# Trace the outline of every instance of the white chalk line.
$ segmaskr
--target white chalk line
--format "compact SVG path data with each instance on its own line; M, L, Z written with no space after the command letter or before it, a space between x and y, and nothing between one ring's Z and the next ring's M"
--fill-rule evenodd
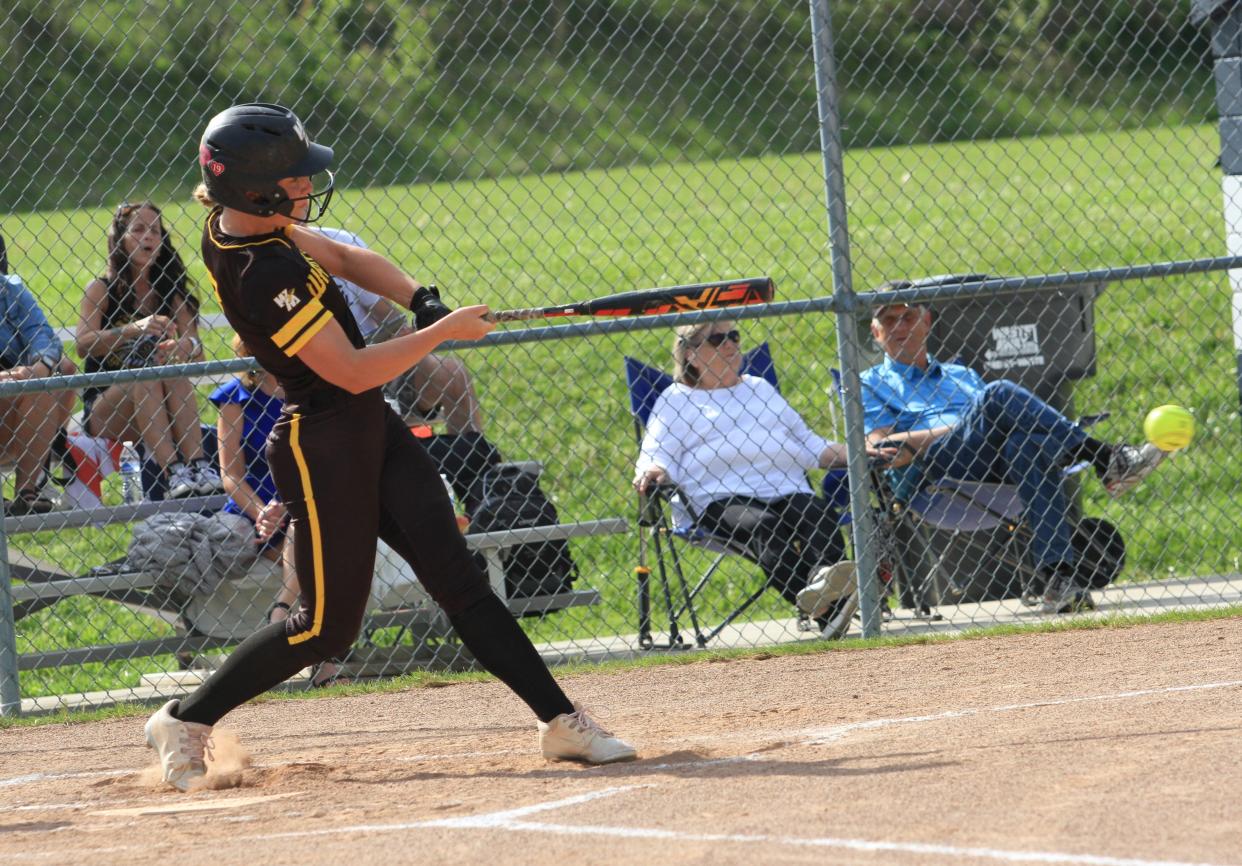
M1108 694L1083 696L977 708L968 708L924 715L863 721L824 728L805 729L791 734L796 737L808 737L801 743L807 745L826 745L837 742L854 732L892 726L945 720L989 713L1003 713L1092 702L1116 701L1168 693L1201 691L1242 686L1242 680L1166 687L1130 691Z
M32 773L0 780L0 788L63 779L113 777L134 774L136 770L109 770L105 771L91 771L48 773Z
M707 834L645 828L548 824L531 822L507 821L487 828L576 836L602 836L636 839L658 839L672 841L723 842L829 848L875 853L900 853L941 855L951 859L972 858L1014 863L1064 863L1088 866L1215 866L1210 864L1040 851L1027 851L957 846L929 843L908 843L825 837L813 838L767 835L735 834Z
M467 827L471 828L499 826L522 817L540 812L563 808L589 802L637 788L652 787L649 785L628 785L611 787L566 798L483 815L385 824L352 825L347 827L318 829L301 832L293 831L244 837L246 841L261 841L312 836L323 836L362 832L396 832L415 829L438 827Z
M555 824L521 820L531 815L588 803L626 792L655 787L649 784L610 787L565 798L501 811L468 816L386 824L360 824L334 828L262 834L240 837L236 841L251 842L360 833L398 832L421 829L469 829L543 833L558 835L696 842L781 845L838 849L874 853L932 854L954 859L969 858L1014 863L1062 863L1086 866L1212 866L1216 864L1043 851L1026 851L913 842L897 842L827 837L802 837L762 834L701 833L653 828ZM11 859L27 859L44 856L45 851L11 855ZM106 849L111 852L137 849L141 846L123 846Z
M760 834L712 834L650 828L554 824L520 820L530 815L575 806L628 792L657 786L643 784L610 787L562 799L501 811L468 816L391 824L371 824L245 837L247 841L264 841L298 837L400 831L430 828L517 831L572 836L589 836L695 842L721 842L831 848L876 853L934 854L956 859L964 858L983 859L1014 863L1065 863L1086 866L1214 866L1210 864L1044 851L1026 851L913 842L909 843L826 837L800 837Z

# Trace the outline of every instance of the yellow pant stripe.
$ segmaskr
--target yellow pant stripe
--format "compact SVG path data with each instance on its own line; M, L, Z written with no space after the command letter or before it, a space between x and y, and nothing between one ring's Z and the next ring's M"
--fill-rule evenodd
M318 636L321 632L323 623L325 598L321 529L319 521L308 468L299 443L301 414L292 414L290 425L290 444L299 473L308 513L308 525L311 541L315 603L311 628L307 631L289 637L289 644L296 644ZM302 563L298 562L300 576Z

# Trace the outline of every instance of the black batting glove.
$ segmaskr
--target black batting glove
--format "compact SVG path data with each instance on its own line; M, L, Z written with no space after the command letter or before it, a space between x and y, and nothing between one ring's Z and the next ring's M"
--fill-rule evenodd
M421 287L415 291L411 300L410 307L414 315L415 326L417 330L423 330L448 315L452 310L441 301L439 292L435 285Z

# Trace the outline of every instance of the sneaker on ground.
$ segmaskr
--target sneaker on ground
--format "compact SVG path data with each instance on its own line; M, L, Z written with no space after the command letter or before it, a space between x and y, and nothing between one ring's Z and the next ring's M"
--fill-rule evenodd
M217 469L208 460L199 460L194 463L192 471L196 480L196 492L200 495L211 495L223 492L223 484Z
M1068 577L1059 577L1051 581L1043 596L1042 612L1049 615L1071 613L1093 610L1097 607L1089 589L1081 586Z
M164 781L181 791L187 791L194 781L206 775L206 757L210 756L212 727L208 725L181 721L173 717L172 711L180 702L174 699L168 702L146 721L145 730L148 745L157 751Z
M198 483L195 473L190 467L178 462L170 465L167 470L168 492L166 496L170 499L178 499L194 495L198 489Z
M575 704L575 712L559 715L547 723L539 722L540 742L542 753L545 758L560 760L576 760L596 764L601 764L635 759L637 753L635 748L603 728L580 705Z
M857 583L857 570L854 562L847 560L817 569L808 585L797 594L797 608L812 618L818 618L825 614L832 602L849 593Z
M1115 446L1112 450L1108 468L1101 480L1110 496L1117 497L1127 492L1136 486L1144 479L1169 455L1150 443L1146 443L1140 447L1126 444Z

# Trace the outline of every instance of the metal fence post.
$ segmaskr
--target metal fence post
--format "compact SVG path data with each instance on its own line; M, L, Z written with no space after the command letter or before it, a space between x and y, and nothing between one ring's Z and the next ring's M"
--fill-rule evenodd
M821 147L825 179L825 190L841 370L855 554L858 565L859 594L863 638L879 635L881 619L877 586L873 520L868 506L870 501L859 379L860 356L856 320L857 297L853 291L843 165L843 152L830 17L827 0L811 0L811 19Z
M7 541L2 520L0 520L0 716L20 716L21 709L20 686L18 676L18 659L16 645L16 631L11 588L11 580L7 550Z

